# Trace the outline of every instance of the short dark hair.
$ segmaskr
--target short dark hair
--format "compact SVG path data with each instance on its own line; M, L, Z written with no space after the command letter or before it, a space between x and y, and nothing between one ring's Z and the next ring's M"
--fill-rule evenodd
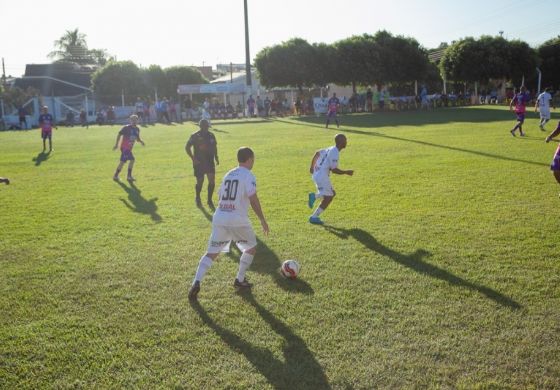
M335 144L338 145L344 140L346 140L346 136L343 134L340 133L336 135L334 139L335 140Z
M237 155L237 159L239 163L243 163L247 162L247 160L254 157L254 152L248 147L242 147L238 149Z

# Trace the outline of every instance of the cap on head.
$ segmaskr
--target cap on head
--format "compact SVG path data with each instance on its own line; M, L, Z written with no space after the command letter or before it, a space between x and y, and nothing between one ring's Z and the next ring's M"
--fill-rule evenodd
M135 114L131 114L133 115L130 115L129 119L132 121L138 121L139 117Z

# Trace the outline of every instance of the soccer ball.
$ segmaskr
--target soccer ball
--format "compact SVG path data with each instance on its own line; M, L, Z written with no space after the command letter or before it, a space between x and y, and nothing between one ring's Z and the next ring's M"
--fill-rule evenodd
M296 279L298 274L299 274L300 268L300 267L299 263L295 260L287 260L285 261L284 261L280 269L282 275L287 278L290 279Z

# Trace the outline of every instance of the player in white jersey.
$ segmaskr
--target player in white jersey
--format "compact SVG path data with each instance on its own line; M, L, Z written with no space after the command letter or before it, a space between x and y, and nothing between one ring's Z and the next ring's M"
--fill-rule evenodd
M264 234L268 236L269 228L263 213L256 191L256 179L251 170L254 164L254 153L249 147L242 147L237 151L238 167L230 170L223 179L218 194L219 203L213 217L211 235L209 239L207 251L200 260L193 283L188 294L189 300L196 300L200 289L200 283L208 270L221 251L228 251L230 242L234 241L242 252L237 276L234 282L234 287L241 288L249 288L253 285L247 281L245 274L252 262L256 251L257 241L248 216L249 204L260 221Z
M321 197L323 198L321 203L310 217L309 222L313 224L324 224L319 217L324 210L329 206L336 194L332 186L330 179L330 171L336 174L353 176L354 170L342 170L338 168L339 156L339 152L347 146L347 140L345 135L338 133L335 137L335 146L320 150L316 152L311 162L310 172L317 189L317 193L309 193L308 200L308 204L309 208L313 208L316 198Z
M537 99L535 106L535 112L539 109L540 117L540 124L539 126L542 131L545 131L544 126L550 119L550 108L552 101L552 97L550 93L551 88L546 88L545 91L540 94ZM555 108L553 105L552 103L552 107Z

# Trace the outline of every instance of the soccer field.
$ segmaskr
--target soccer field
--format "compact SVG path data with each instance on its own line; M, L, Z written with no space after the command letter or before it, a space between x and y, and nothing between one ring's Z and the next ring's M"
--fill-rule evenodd
M325 130L322 118L311 117L214 123L220 159L216 180L235 165L237 147L249 146L256 152L255 169L260 199L272 233L264 238L258 222L250 212L260 245L248 277L255 285L251 294L237 294L232 285L238 266L238 251L220 257L203 281L198 304L190 304L186 295L211 230L211 211L195 208L193 170L184 150L186 139L196 128L194 124L143 126L141 135L147 146L134 146L136 185L111 181L120 153L112 150L119 127L61 128L53 132L54 153L43 155L39 131L0 132L0 176L8 176L13 183L0 187L0 388L256 388L300 389L447 388L560 388L560 270L558 241L560 189L548 168L557 144L543 142L560 117L554 113L546 133L539 131L537 114L528 114L524 138L510 136L515 116L502 107L471 107L436 111L342 115L340 131L348 136L348 147L340 153L340 168L356 170L354 176L333 176L337 195L319 226L308 224L307 192L315 190L307 169L316 149L332 145L336 129ZM277 270L284 259L297 259L302 267L299 280L284 280Z

